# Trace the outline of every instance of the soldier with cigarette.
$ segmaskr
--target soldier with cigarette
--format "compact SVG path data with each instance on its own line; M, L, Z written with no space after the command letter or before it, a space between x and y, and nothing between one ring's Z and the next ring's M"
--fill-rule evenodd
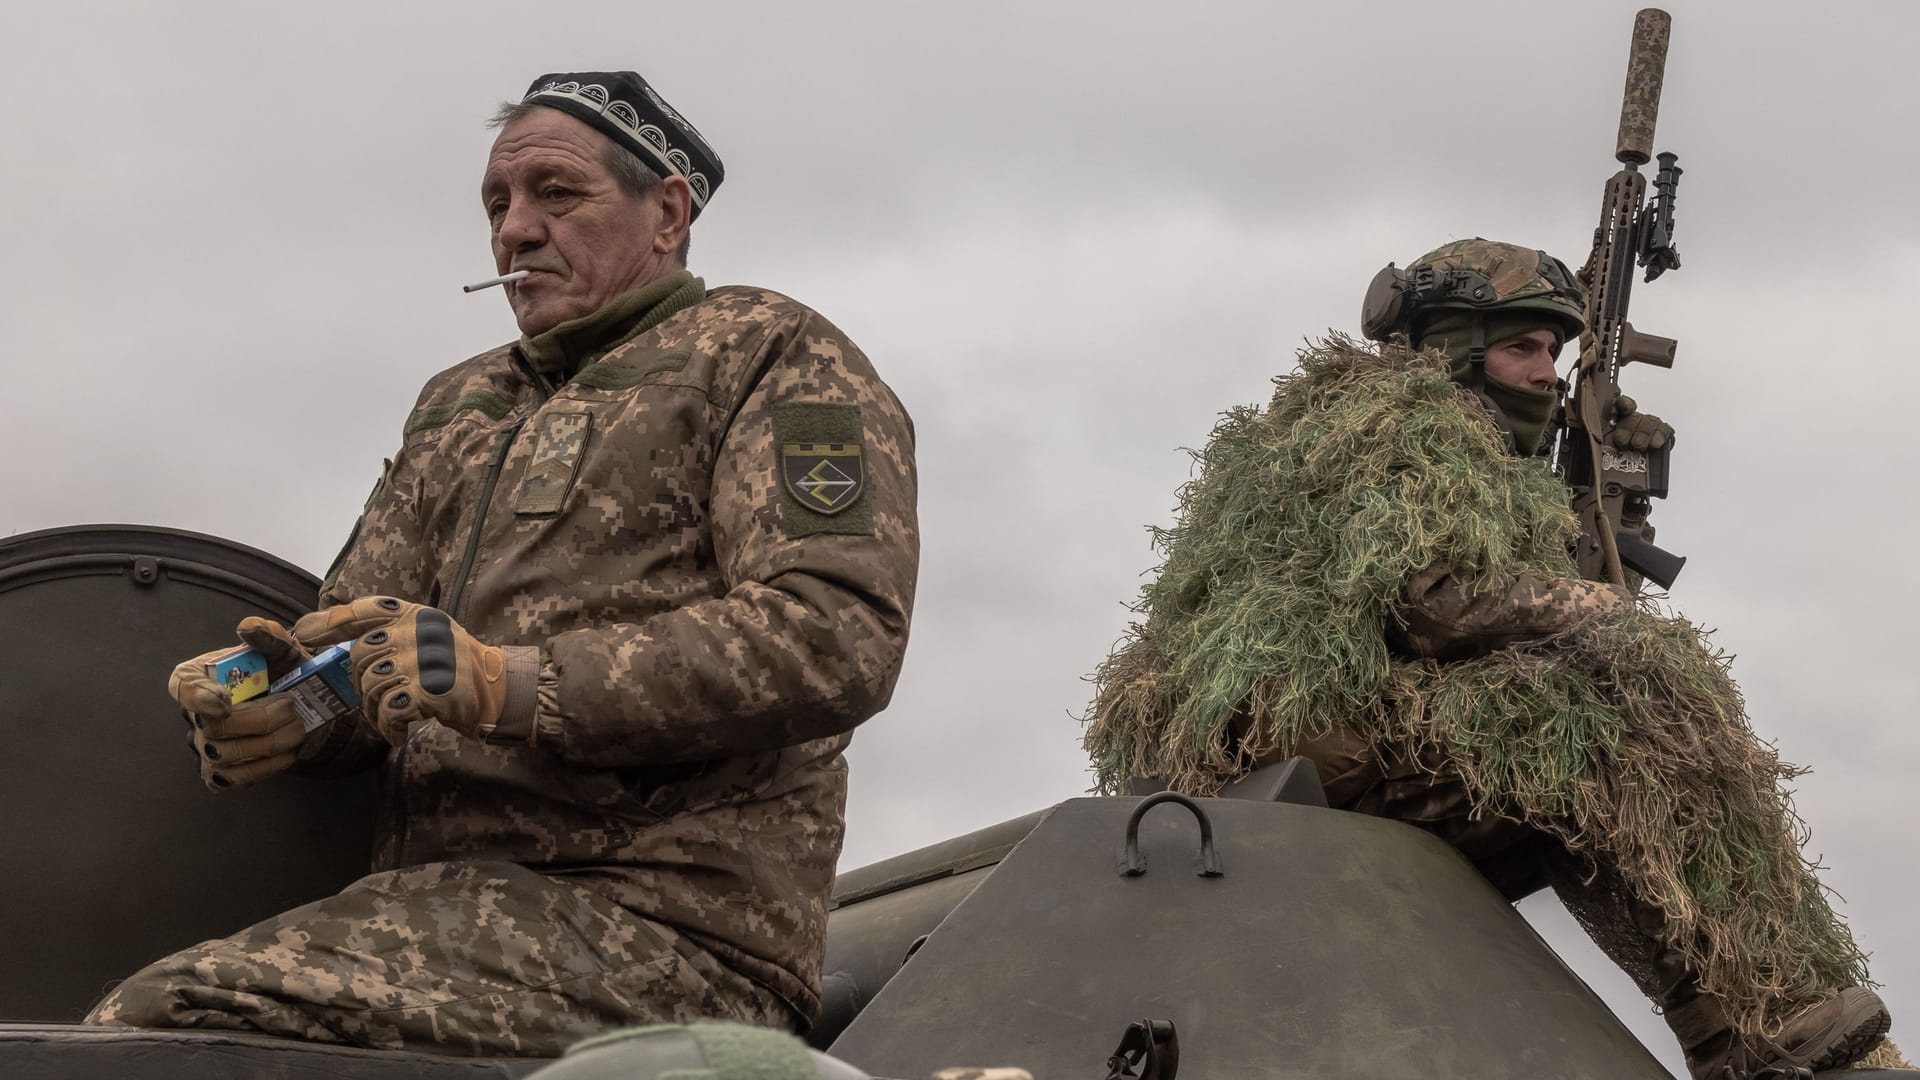
M291 767L321 773L380 767L388 782L373 873L338 894L161 960L120 983L88 1017L93 1024L230 1029L362 1046L476 1055L546 1056L585 1036L627 1024L708 1017L803 1030L816 1011L828 892L841 842L849 731L887 704L905 647L918 563L913 427L860 349L816 311L764 288L709 287L685 268L688 230L722 182L722 163L703 137L635 72L547 74L501 111L479 189L499 278L522 336L429 379L392 458L322 587L322 607L288 628L251 618L238 631L278 675L328 646L348 640L360 710L306 732L280 695L233 704L198 656L176 669L170 691L188 715L204 780L214 789L261 781Z

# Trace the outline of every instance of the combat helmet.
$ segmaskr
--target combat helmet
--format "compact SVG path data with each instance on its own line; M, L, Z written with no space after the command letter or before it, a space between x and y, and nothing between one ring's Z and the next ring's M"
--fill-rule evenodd
M1429 320L1447 311L1473 314L1538 312L1563 324L1563 340L1571 340L1584 329L1584 294L1564 263L1543 251L1477 238L1450 242L1416 259L1404 271L1390 263L1373 278L1363 301L1361 328L1367 338L1382 342L1399 333L1417 345ZM1469 359L1476 363L1484 357L1485 319L1474 318Z

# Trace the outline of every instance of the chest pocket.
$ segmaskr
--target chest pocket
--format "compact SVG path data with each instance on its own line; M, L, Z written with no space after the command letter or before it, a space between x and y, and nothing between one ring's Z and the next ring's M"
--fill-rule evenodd
M581 461L591 433L593 413L583 410L548 412L541 416L534 434L532 457L520 485L515 507L515 516L547 516L559 513L579 471Z

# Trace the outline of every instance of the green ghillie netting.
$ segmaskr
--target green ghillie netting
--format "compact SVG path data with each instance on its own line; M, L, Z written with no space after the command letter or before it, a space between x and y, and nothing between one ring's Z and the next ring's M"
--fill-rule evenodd
M1099 669L1085 740L1102 790L1119 790L1131 776L1158 777L1185 791L1208 795L1259 760L1278 760L1304 737L1357 728L1421 758L1443 757L1468 785L1479 813L1497 814L1558 835L1571 849L1610 864L1639 896L1668 913L1669 938L1743 1031L1771 1031L1788 1007L1865 980L1865 961L1801 854L1803 831L1781 784L1798 773L1750 731L1726 660L1694 625L1641 604L1590 620L1552 639L1457 663L1410 660L1388 650L1386 623L1408 575L1438 563L1481 569L1493 582L1513 574L1577 577L1567 549L1578 530L1563 488L1540 463L1507 455L1487 414L1448 379L1444 357L1335 338L1302 350L1299 373L1280 378L1269 408L1229 411L1198 456L1198 476L1181 490L1178 524L1154 537L1165 561L1135 609L1144 617Z

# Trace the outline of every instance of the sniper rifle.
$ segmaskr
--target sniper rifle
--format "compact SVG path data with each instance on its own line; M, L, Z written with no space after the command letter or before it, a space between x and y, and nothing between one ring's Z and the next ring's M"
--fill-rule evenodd
M1584 578L1626 586L1625 571L1633 571L1667 589L1686 560L1654 546L1650 499L1667 497L1671 441L1647 452L1609 446L1608 438L1616 423L1620 368L1633 362L1671 368L1677 341L1636 331L1627 318L1635 266L1644 267L1647 283L1681 264L1673 243L1675 194L1681 171L1674 153L1658 153L1653 199L1647 200L1647 177L1638 168L1651 160L1670 26L1669 13L1649 7L1636 15L1616 150L1622 168L1607 181L1591 253L1577 276L1586 294L1586 327L1553 455L1555 472L1571 487L1582 527L1575 559Z

